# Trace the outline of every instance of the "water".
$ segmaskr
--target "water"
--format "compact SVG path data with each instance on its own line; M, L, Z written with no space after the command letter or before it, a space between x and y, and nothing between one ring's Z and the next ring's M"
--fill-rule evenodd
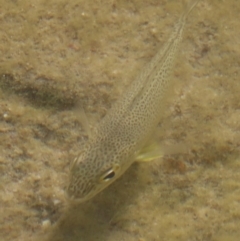
M182 11L182 6L174 1L129 2L125 1L112 2L80 1L63 1L8 1L1 5L0 49L1 53L0 64L1 85L0 94L0 143L1 147L0 158L1 181L0 190L0 206L5 208L0 210L0 240L7 240L45 240L104 240L108 241L157 240L238 240L239 234L240 201L239 146L240 142L239 101L239 37L238 15L240 8L237 1L202 1L188 19L181 50L173 75L179 81L166 107L166 116L157 130L156 137L160 145L167 146L170 151L163 159L141 164L134 164L123 177L89 202L76 206L68 207L64 197L64 188L67 182L69 161L81 148L82 143L87 140L87 134L77 117L75 106L78 101L83 105L92 125L98 122L138 72L167 38ZM185 147L176 151L170 149L179 145Z

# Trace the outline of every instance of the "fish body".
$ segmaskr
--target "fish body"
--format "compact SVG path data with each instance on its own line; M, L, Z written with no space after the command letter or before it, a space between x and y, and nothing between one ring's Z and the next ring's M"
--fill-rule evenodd
M176 25L172 34L161 50L157 53L140 74L131 84L123 95L113 106L96 128L93 135L89 139L80 155L73 160L70 169L69 185L67 189L67 193L70 198L82 202L88 200L105 188L122 175L136 159L141 150L150 138L161 119L166 92L169 88L170 83L169 74L173 66L177 51L182 39L182 35L187 16L199 0L195 0L190 2Z

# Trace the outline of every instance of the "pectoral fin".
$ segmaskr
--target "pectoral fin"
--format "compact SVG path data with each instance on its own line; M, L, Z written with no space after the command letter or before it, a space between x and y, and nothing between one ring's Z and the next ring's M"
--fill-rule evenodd
M141 150L138 154L136 158L136 161L142 162L146 162L154 160L163 156L163 153L160 147L157 143L152 143L146 146L142 149Z
M92 131L91 131L89 122L90 122L89 118L87 118L87 116L83 107L82 107L80 102L77 102L76 106L75 107L75 112L77 117L88 137L90 139L92 135Z

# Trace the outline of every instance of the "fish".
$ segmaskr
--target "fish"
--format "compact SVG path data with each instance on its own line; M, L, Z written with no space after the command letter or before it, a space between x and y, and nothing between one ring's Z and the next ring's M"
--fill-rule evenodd
M148 142L151 138L158 124L161 120L163 113L165 100L172 81L169 76L174 64L180 44L182 40L183 32L187 17L200 0L192 0L187 4L185 9L175 26L169 38L163 46L146 66L139 74L137 78L133 81L124 93L113 105L94 130L78 156L70 163L69 182L66 189L67 197L71 200L82 203L90 199L107 187L117 179L136 161L156 159L156 151L153 151L153 157L151 158L151 148L145 148ZM150 155L143 155L144 150L148 150Z

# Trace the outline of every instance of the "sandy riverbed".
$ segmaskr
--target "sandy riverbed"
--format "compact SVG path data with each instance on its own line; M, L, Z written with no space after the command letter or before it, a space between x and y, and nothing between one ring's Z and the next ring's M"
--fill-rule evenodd
M80 151L83 144L87 139L87 134L79 119L76 106L80 104L84 108L92 127L98 122L144 66L167 39L183 9L180 1L152 0L147 1L137 0L128 1L60 0L13 0L1 2L0 10L0 174L0 240L9 241L51 240L56 241L76 240L91 241L190 241L238 241L240 236L240 94L240 41L239 21L240 3L236 0L202 0L188 18L182 45L172 76L175 86L166 108L166 112L157 132L156 138L160 146L165 146L171 153L158 160L148 163L134 164L122 178L89 202L76 206L69 206L64 197L64 189L67 183L69 162Z

